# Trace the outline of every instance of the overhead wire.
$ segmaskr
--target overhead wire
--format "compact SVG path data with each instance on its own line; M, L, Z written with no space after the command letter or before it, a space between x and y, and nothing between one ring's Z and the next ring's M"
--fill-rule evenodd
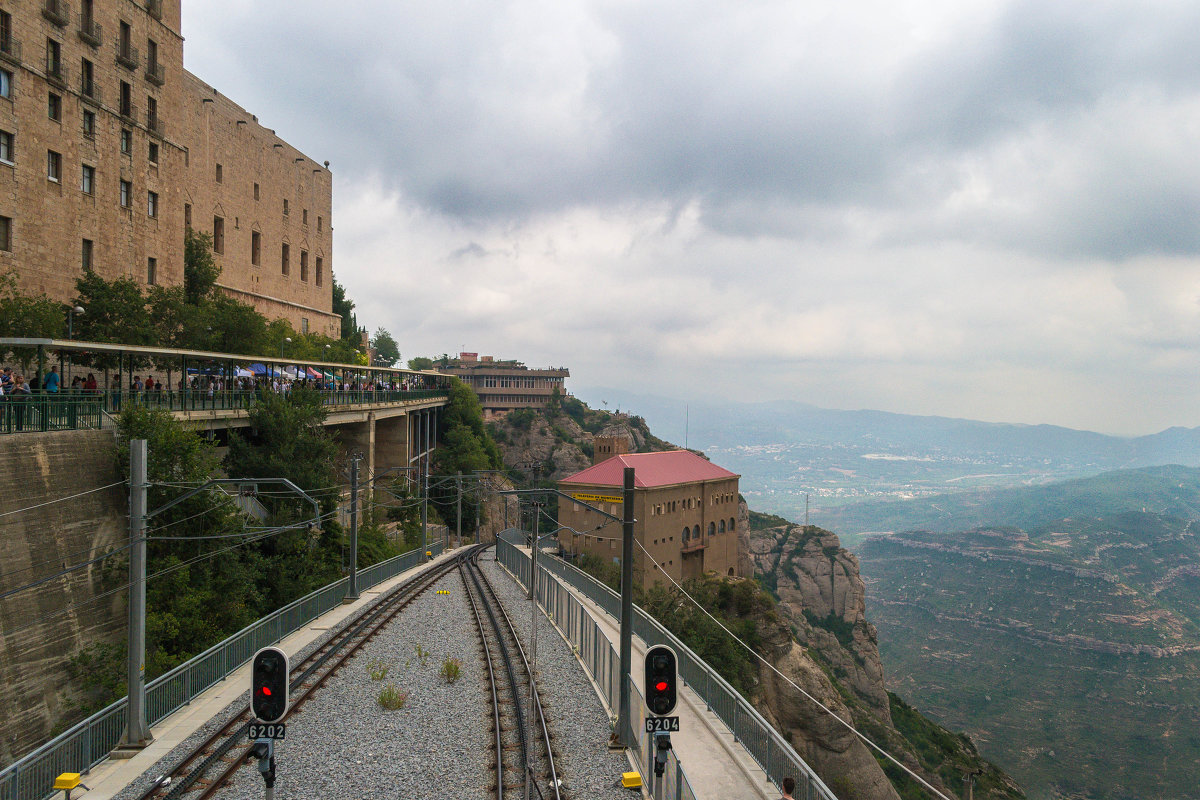
M123 480L118 482L92 489L72 495L5 512L0 512L0 517L8 516L34 510L81 497L94 493L102 491L126 484L127 482Z

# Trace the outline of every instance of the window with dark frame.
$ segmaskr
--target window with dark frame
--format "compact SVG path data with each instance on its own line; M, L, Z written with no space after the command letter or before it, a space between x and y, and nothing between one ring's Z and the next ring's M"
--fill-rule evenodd
M184 217L185 227L190 228L192 225L192 207L190 203L184 203Z
M157 193L152 191L148 191L147 196L147 215L152 218L157 218L158 214L158 203L159 197Z
M285 216L289 215L289 201L286 197L283 200L283 213Z
M47 150L47 179L56 183L61 181L61 171L62 157L60 153Z
M9 164L13 164L15 155L15 137L11 132L5 131L0 131L0 161Z
M95 138L96 130L96 117L94 112L85 109L82 113L82 130L84 135L88 138Z
M48 118L55 121L61 121L62 117L62 100L61 96L51 91L48 95L48 101L47 108Z
M95 166L85 164L81 166L81 191L88 195L94 195L95 191Z
M159 146L157 142L152 141L148 143L148 159L149 163L156 165L159 163Z
M132 132L128 129L122 128L120 135L120 150L122 154L130 155L132 151Z
M218 163L215 166L215 179L218 184L223 183L223 168L222 164Z
M0 251L12 251L12 218L5 216L0 216Z
M300 255L300 278L302 282L308 282L308 251L304 250L301 250Z
M290 273L290 247L288 243L283 243L281 249L281 274L287 277Z
M213 225L213 250L217 253L223 254L224 250L224 218L218 216L214 216Z
M251 238L251 263L255 266L261 266L261 233L257 231L252 231Z
M89 272L93 270L93 260L94 244L92 239L82 238L81 255L81 267L85 272Z
M7 98L11 99L12 95L12 89L13 73L5 69L0 69L0 98Z
M62 75L61 48L61 44L57 41L47 37L46 48L46 60L45 67L47 76L61 79Z
M120 205L124 208L131 208L132 185L130 181L122 180L120 182Z
M148 257L147 262L147 285L156 285L157 274L157 259L154 257Z
M260 185L256 181L253 185L253 192L254 200L256 201L260 200Z
M323 286L323 257L317 256L315 260L315 285L319 287Z

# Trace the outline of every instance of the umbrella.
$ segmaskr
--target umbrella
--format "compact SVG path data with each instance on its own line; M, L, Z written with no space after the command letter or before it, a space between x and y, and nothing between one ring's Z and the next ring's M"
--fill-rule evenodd
M237 367L235 373L235 377L254 377L255 373L247 369L241 367Z
M310 367L305 367L305 371L309 378L319 379L322 377L321 373Z

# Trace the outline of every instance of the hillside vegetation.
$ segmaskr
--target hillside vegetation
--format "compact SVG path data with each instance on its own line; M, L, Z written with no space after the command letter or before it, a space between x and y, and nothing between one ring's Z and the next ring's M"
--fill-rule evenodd
M857 547L872 599L870 611L895 687L944 724L965 730L1030 789L1031 797L1165 798L1194 796L1194 765L1200 754L1200 546L1194 533L1200 497L1200 471L1176 466L1114 473L1050 487L999 493L992 505L984 495L971 508L944 504L952 519L1021 519L1028 527L991 525L964 531L919 531L868 538Z

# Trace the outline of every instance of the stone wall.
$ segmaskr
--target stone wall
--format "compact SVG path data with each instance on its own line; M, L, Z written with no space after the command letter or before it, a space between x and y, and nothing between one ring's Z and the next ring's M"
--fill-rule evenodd
M127 538L128 495L124 485L20 513L9 513L119 482L113 434L101 431L77 431L48 434L19 434L0 437L0 594L10 591L123 545ZM53 729L70 711L70 703L78 698L67 669L70 658L95 642L122 642L125 633L126 593L121 590L101 599L100 594L123 585L127 579L127 560L121 554L0 601L0 764L6 764L45 741Z

